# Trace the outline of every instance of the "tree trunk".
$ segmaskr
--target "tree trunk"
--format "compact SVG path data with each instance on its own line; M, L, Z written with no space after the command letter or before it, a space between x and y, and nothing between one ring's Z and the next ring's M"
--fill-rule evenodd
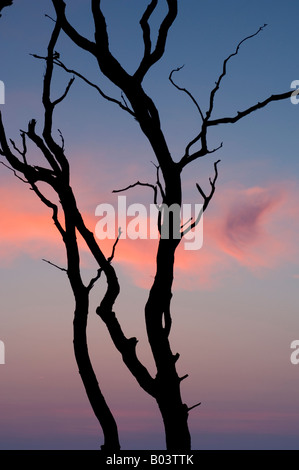
M161 396L157 401L163 420L165 432L167 450L174 452L175 451L190 451L191 447L191 438L187 422L188 418L188 409L186 405L182 404L179 388L179 386L175 386L175 381L178 380L174 378L173 384L169 386L169 390L167 384L170 382L169 377L165 377L165 381L161 382L161 388L160 386ZM171 388L171 394L169 392Z
M156 384L156 399L161 412L165 428L166 441L167 449L174 451L179 450L186 451L191 449L191 440L188 425L188 409L187 405L183 404L180 391L180 386L181 380L176 371L176 362L179 358L179 354L173 355L168 338L170 332L171 326L170 304L172 295L171 290L173 278L174 253L179 240L166 240L161 239L159 245L157 259L157 270L154 283L150 292L149 298L145 308L147 332L157 369Z
M57 189L65 216L65 233L63 237L67 253L68 267L67 272L74 296L75 302L75 308L73 326L73 336L74 352L80 375L90 403L96 417L103 430L104 438L104 444L101 448L106 451L118 451L120 448L117 426L111 411L107 404L99 386L89 355L87 341L87 324L89 309L89 296L91 288L83 284L80 269L80 257L76 233L77 222L83 221L76 204L76 201L70 186L59 188Z
M104 444L100 449L107 451L118 451L120 448L117 426L113 416L102 394L90 360L87 343L87 336L86 332L89 301L88 300L88 290L85 288L76 299L76 305L73 324L74 344L74 351L80 375L86 391L89 401L96 416L103 430L104 436Z

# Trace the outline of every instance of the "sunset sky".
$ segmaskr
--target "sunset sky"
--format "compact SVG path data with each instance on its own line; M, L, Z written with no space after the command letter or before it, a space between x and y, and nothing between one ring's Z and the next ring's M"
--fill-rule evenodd
M291 341L299 339L298 285L299 281L299 161L298 157L299 107L288 100L271 104L237 123L218 126L209 132L209 149L224 145L219 151L189 165L183 175L183 201L192 205L203 203L195 183L209 191L209 177L213 177L215 160L221 159L215 195L203 218L203 247L199 250L189 251L180 246L176 257L171 344L174 353L179 352L178 375L190 374L182 384L183 399L189 405L203 403L189 413L193 449L299 449L299 366L291 363ZM41 261L46 259L62 267L66 265L64 247L51 218L51 213L11 171L0 164L0 339L5 345L5 364L0 364L0 449L97 449L102 443L102 435L87 399L76 366L72 348L73 299L66 274ZM222 70L223 60L234 51L239 41L267 25L258 35L242 45L238 55L229 62L227 72L215 101L214 118L232 116L271 95L289 91L292 81L299 79L297 0L179 0L179 14L169 34L165 55L150 71L143 85L158 107L164 132L173 157L177 162L182 156L186 146L199 131L200 116L191 100L172 86L167 78L172 69L185 65L173 79L191 92L206 112L209 101L209 94ZM98 93L77 78L66 100L56 109L54 127L63 133L67 157L70 161L72 187L90 229L94 231L99 218L95 213L98 204L110 204L117 209L118 195L112 192L138 181L152 183L156 182L155 158L136 121L117 106L102 99ZM13 6L3 9L0 21L0 79L5 83L5 105L0 105L8 137L20 144L19 130L27 128L29 119L38 119L37 131L41 132L43 120L41 98L44 62L31 57L31 53L45 55L53 23L46 15L55 16L51 0L14 0ZM118 421L122 449L164 449L163 427L156 403L141 390L124 365L95 309L106 284L101 279L92 294L89 328L90 350L99 382ZM121 239L113 261L122 287L115 309L126 335L139 338L138 353L151 372L156 373L147 343L144 322L144 307L155 272L155 252L157 241ZM129 73L134 72L142 56L142 37L139 20L149 0L102 0L112 51ZM99 74L95 60L79 50L62 34L57 47L62 61L100 86L109 95L121 100L120 92ZM67 15L81 33L92 39L93 33L89 2L67 0ZM142 203L148 210L154 196L149 188L136 187L127 192L127 204ZM52 98L60 96L70 77L58 69L54 77ZM94 277L96 268L83 245L81 256L85 280ZM166 1L160 0L161 7L153 19L153 36L166 9ZM29 145L30 161L43 164L41 156ZM102 240L101 245L106 255L110 256L113 240Z

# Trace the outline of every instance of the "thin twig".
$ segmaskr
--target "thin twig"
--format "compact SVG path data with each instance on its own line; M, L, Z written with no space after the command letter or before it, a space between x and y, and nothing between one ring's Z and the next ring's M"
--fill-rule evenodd
M173 73L180 71L184 66L184 65L182 66L177 68L171 71L170 76L169 74L169 79L173 86L179 90L187 94L194 104L199 112L202 119L202 121L204 121L204 117L201 109L198 103L190 92L186 89L177 85L174 81L172 77L173 75Z
M28 184L29 182L26 180L22 178L17 174L15 169L12 168L8 165L1 161L0 164L1 164L11 171L12 171L15 176L16 177L24 183Z
M197 407L201 405L201 402L198 403L190 407L188 407L188 412Z
M220 160L219 160L214 163L214 167L215 173L213 180L210 177L209 180L211 186L211 190L209 195L207 197L201 187L196 182L196 186L197 188L204 200L203 211L206 210L207 207L214 194L216 186L216 182L218 177L218 168L217 166L220 162Z
M61 68L67 72L67 73L72 74L76 76L82 80L90 86L96 89L101 96L108 101L112 102L116 104L126 111L134 117L135 117L135 113L128 107L126 103L125 104L125 105L120 101L105 94L99 86L92 82L83 75L80 73L74 70L69 68L60 60L59 60L58 57L54 58L53 63ZM29 54L34 57L38 59L47 60L47 57L40 56L36 54Z
M68 83L64 92L60 97L55 100L52 104L54 107L65 99L72 85L75 80L75 77L73 76Z
M215 86L211 92L210 97L210 103L209 108L206 115L206 120L208 121L210 117L213 110L214 104L215 96L220 87L221 82L224 77L226 76L227 70L227 65L231 58L237 55L242 44L248 40L258 35L267 25L265 24L259 28L255 33L248 36L239 42L234 53L231 54L224 60L223 65L223 69L221 74L218 79L215 83Z
M151 52L150 30L148 22L150 17L157 5L157 0L152 0L148 6L142 18L140 23L143 30L144 50L144 55L137 70L134 75L134 78L141 82L148 71L154 64L160 60L164 53L169 30L177 15L177 0L167 0L168 8L168 12L161 23L158 34L156 45L153 51Z
M157 206L157 186L154 185L149 183L143 183L139 181L137 181L137 182L126 187L118 190L114 190L111 192L116 193L123 192L128 190L137 186L141 186L148 187L152 188L154 192L154 202Z
M280 94L272 95L263 101L259 102L243 111L239 112L237 112L237 115L232 117L227 117L208 121L207 124L208 127L219 125L219 124L234 123L238 121L244 117L250 114L259 109L261 109L268 105L270 103L276 101L283 100L288 98L292 95L293 91L288 91L288 92Z
M65 231L62 226L58 219L58 207L43 195L41 191L38 188L36 184L30 181L30 182L32 189L46 206L52 209L53 213L52 218L54 222L55 225L59 231L63 238L64 238L65 234Z
M159 172L160 174L160 166L155 164L154 162L150 162L155 166L156 170L156 174L157 180L156 184L158 187L160 191L162 199L162 202L165 201L165 193L161 184L160 179ZM156 206L157 205L157 201L155 201Z
M90 291L94 286L97 280L100 278L103 271L103 268L99 268L95 277L91 279L87 287L87 290ZM120 238L122 232L120 227L118 231L118 236L115 241L112 248L112 252L110 256L107 260L110 264L113 259L115 254L115 250Z
M49 18L51 20L55 23L56 23L56 20L49 15L47 14L45 14L45 17Z
M67 269L61 267L55 264L48 260L44 259L41 260L43 261L58 269L62 271L67 272Z
M217 166L220 162L220 160L219 160L214 163L214 167L215 173L213 180L210 177L209 180L211 186L211 190L209 195L207 196L201 187L196 182L196 186L204 201L204 203L202 209L199 213L196 219L196 220L191 221L193 222L181 233L182 238L185 235L196 226L197 226L203 214L203 213L207 208L214 194L216 187L216 183L218 176L218 170Z

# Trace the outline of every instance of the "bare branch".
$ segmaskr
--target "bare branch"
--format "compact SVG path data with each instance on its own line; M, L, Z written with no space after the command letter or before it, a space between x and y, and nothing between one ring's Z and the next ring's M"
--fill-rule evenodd
M58 207L43 195L42 193L34 182L29 181L31 185L32 189L43 203L48 207L52 209L53 213L52 218L54 222L55 225L62 236L63 240L64 238L66 233L58 219Z
M260 33L267 25L265 24L259 28L255 33L249 36L248 36L238 43L235 52L231 54L224 60L222 73L219 77L215 84L215 86L210 95L210 103L209 108L206 114L206 120L208 121L210 117L213 110L215 96L220 87L221 82L224 77L225 77L227 70L227 65L231 58L237 55L242 44L246 41L254 37Z
M121 354L124 362L127 366L142 388L151 395L155 397L155 382L148 371L139 360L136 353L136 346L137 342L136 338L126 338L116 317L115 313L112 309L115 301L119 293L119 283L114 269L111 263L111 259L106 259L95 239L93 233L88 230L78 210L77 209L76 227L79 232L85 241L95 259L98 263L100 267L105 273L107 281L107 290L99 306L97 307L96 312L106 325L110 334L112 340L115 346ZM118 239L113 246L112 254L114 257L114 252Z
M166 185L171 185L167 176L167 169L171 166L177 170L176 165L172 158L162 131L158 111L152 100L146 94L141 86L141 80L143 77L143 73L147 71L149 67L163 55L164 49L169 28L176 17L177 9L177 0L167 0L168 6L168 11L160 27L156 47L154 51L150 56L150 63L147 63L140 79L136 79L135 75L131 75L123 68L110 51L106 20L101 9L101 0L91 0L91 5L95 28L95 47L88 50L96 57L100 70L110 81L121 89L128 99L134 111L136 120L139 122L142 130L148 139L155 153L161 168ZM73 33L69 31L66 25L65 12L65 3L61 0L53 0L57 14L60 19L63 29L76 44L84 49L86 45L82 44L80 39L73 37Z
M17 158L11 151L7 141L5 130L3 125L1 109L0 111L0 140L1 148L0 153L4 156L5 156L11 166L16 170L24 174L25 167L26 165Z
M57 17L57 21L59 21L63 30L78 46L90 52L95 56L95 50L96 46L94 42L89 41L89 40L78 33L70 24L67 20L65 14L66 3L62 0L52 0L53 5L56 11Z
M93 278L91 280L87 287L87 290L90 291L93 287L97 280L100 278L103 271L103 268L99 268L96 276ZM118 236L113 245L112 252L109 258L108 257L108 261L110 264L113 259L115 254L115 250L118 242L122 233L121 228L119 228L118 235Z
M190 142L186 148L185 154L184 155L181 159L178 164L182 170L187 164L188 164L197 159L206 156L206 155L214 153L223 147L223 142L217 147L211 150L210 151L207 147L207 141L206 137L207 129L205 128L194 140ZM190 155L189 152L190 148L199 140L201 140L202 144L202 145L201 149L197 151Z
M177 7L177 0L167 0L168 8L168 12L163 21L159 30L158 37L155 49L151 55L152 57L152 65L161 59L164 53L167 38L169 30L173 23L177 15L178 8Z
M143 33L144 49L144 56L143 61L144 59L150 57L152 44L151 45L150 29L149 24L148 22L150 17L154 11L157 5L158 1L159 0L152 0L151 2L146 9L140 21L140 25L142 29Z
M148 71L154 64L160 60L164 53L167 38L169 30L177 15L177 0L167 0L168 7L168 11L164 19L161 24L159 31L155 49L151 53L150 29L148 24L148 20L155 8L157 3L158 2L152 1L147 8L142 18L140 23L143 30L143 36L145 49L143 58L137 70L133 76L141 83L144 77Z
M205 122L200 133L190 142L186 148L185 154L180 161L179 164L182 168L192 161L193 161L208 154L213 153L220 149L223 145L223 143L220 144L220 146L210 151L206 147L206 136L207 128L221 124L235 123L245 117L256 111L265 107L271 102L280 101L291 97L293 91L289 91L281 94L274 94L262 101L252 106L232 117L227 117L206 121ZM189 156L189 150L198 140L202 140L203 145L201 149Z
M97 274L94 278L93 277L90 281L87 287L87 290L90 291L94 286L98 279L100 278L103 271L102 268L99 268L97 272Z
M189 377L189 374L186 374L178 379L181 381L182 381Z
M155 185L148 183L143 183L139 181L137 181L137 182L126 187L122 189L116 190L111 191L114 193L124 192L137 186L141 186L148 187L152 188L154 192L154 203L157 204L157 188Z
M218 176L218 170L217 166L220 162L220 160L219 160L214 163L214 167L215 173L213 180L210 177L209 180L211 186L211 190L209 195L207 196L201 187L196 182L196 186L198 190L204 201L203 207L197 216L198 217L194 220L192 217L192 223L185 229L181 232L181 237L185 236L188 232L198 225L199 222L203 214L203 213L207 208L214 194L216 187L216 183Z
M190 407L188 407L188 412L197 407L201 405L201 402L198 403Z
M181 224L181 227L180 228L182 229L188 224L193 221L193 217L190 218L190 219L185 222L186 223Z
M52 127L53 113L55 106L63 100L66 96L74 80L74 76L69 82L62 96L52 103L51 100L51 86L53 73L54 61L55 58L59 58L59 54L54 49L58 40L61 30L61 26L59 21L57 21L53 29L48 46L46 62L46 70L43 82L43 91L42 100L45 112L44 115L44 122L43 135L45 142L55 157L53 155L53 160L56 160L59 164L61 168L61 174L65 177L66 181L69 181L69 163L64 154L63 150L54 140L52 136Z
M21 135L23 146L23 153L22 151L23 158L25 165L27 165L27 161L26 157L27 153L26 136L26 133L23 131L21 131Z
M127 111L135 117L135 113L129 108L127 101L123 93L121 93L121 97L123 102L124 102L125 106L125 108L124 108L121 106L121 102L117 102L121 107Z
M197 159L216 152L223 147L223 142L221 142L221 144L217 147L211 150L206 149L208 148L203 148L187 157L186 155L182 158L179 164L180 164L182 168L193 161Z
M173 360L175 364L179 359L180 357L180 355L181 354L177 353L173 355Z
M55 183L55 179L53 171L49 169L37 166L32 166L27 164L26 157L22 163L11 151L7 141L5 132L2 120L2 116L0 111L0 140L1 148L0 153L5 156L8 162L14 170L24 175L24 176L30 184L34 184L37 180L43 181L53 186ZM35 127L36 121L32 120L29 124L27 133L22 132L22 136L24 148L23 152L15 147L20 154L24 157L26 150L26 145L23 133L28 135L31 139L43 152L46 158L51 160L51 154L43 142L35 133Z
M62 143L61 146L62 151L64 151L65 147L65 143L63 135L60 129L58 129L58 130L61 140Z
M271 102L283 100L288 98L292 96L293 91L288 91L288 92L280 94L272 95L263 101L256 104L245 110L241 112L238 112L236 116L232 117L227 117L208 121L207 124L208 127L213 126L215 126L219 124L234 123L238 121L244 117L259 109L261 109L268 105Z
M155 190L155 186L149 183L143 183L139 181L137 181L137 182L126 187L122 189L114 190L111 192L114 193L123 192L134 187L139 186L137 185L150 187Z
M51 152L47 147L44 142L42 138L36 134L35 130L36 124L36 120L31 120L28 125L28 131L25 133L31 140L39 148L50 165L57 174L61 174L61 170L55 158Z
M62 271L67 272L67 269L60 267L57 265L53 263L52 262L45 259L42 259L42 261L43 261L58 269Z
M56 23L56 20L49 15L47 14L45 14L45 17L48 18L55 23Z
M114 312L112 310L107 316L103 311L99 306L96 311L106 325L114 345L121 354L124 362L141 387L154 398L156 395L156 390L155 381L148 371L139 360L136 353L136 346L138 342L136 338L126 338L116 317Z
M181 237L183 237L184 236L196 226L197 226L203 214L204 209L202 208L198 215L196 219L192 218L190 219L191 223L186 229L181 232ZM206 197L202 191L201 195L204 197ZM185 225L184 223L183 227Z
M157 174L157 179L156 184L160 191L162 199L162 202L166 201L165 200L165 192L161 184L160 179L160 166L155 164L154 162L151 163L155 166Z
M204 200L203 211L206 210L207 207L214 194L216 186L216 182L218 177L218 170L217 166L220 162L220 160L219 160L214 163L214 167L215 173L213 180L210 177L209 180L211 186L211 190L209 195L207 197L201 187L197 183L196 186L197 188Z
M13 2L12 0L0 0L0 11L1 13L2 9L8 6L10 6L14 3ZM0 12L0 17L2 16Z
M184 65L182 66L177 68L171 71L170 76L169 74L169 79L173 86L179 90L187 94L194 104L199 112L202 119L202 121L204 121L204 117L201 109L199 105L193 96L188 90L184 88L179 86L174 82L172 77L174 73L180 71L184 66Z
M111 53L109 47L109 41L106 22L101 7L101 0L91 0L92 11L95 27L95 50L94 54L97 59L100 68L103 74L113 82L118 87L123 90L126 85L132 78L123 68L113 55Z
M100 87L92 82L88 79L82 74L74 70L67 67L60 59L56 58L55 58L53 62L53 63L61 68L67 72L67 73L72 74L76 76L82 80L90 86L96 89L101 96L108 101L116 104L122 109L130 114L134 117L135 117L135 113L129 108L125 100L123 95L122 94L122 98L125 104L124 104L120 101L105 94ZM31 55L35 58L40 59L47 60L47 58L36 54L29 54Z
M20 150L19 149L16 145L14 141L11 139L9 139L14 149L22 156L23 156L23 152Z
M68 93L75 79L75 77L72 77L69 82L65 90L65 91L61 97L56 99L52 104L53 104L53 108L54 107L58 104L64 100Z
M181 159L179 163L180 167L182 168L188 164L196 159L215 152L224 146L222 142L217 148L212 150L208 150L206 146L206 138L207 128L221 124L234 123L256 111L265 107L272 102L283 100L291 97L293 91L289 91L284 93L272 95L263 101L259 102L243 111L242 112L238 112L236 116L231 117L227 117L211 120L205 121L199 134L190 142L186 148L184 156ZM202 143L202 147L199 151L195 152L191 155L189 155L190 148L200 139Z
M189 161L189 156L190 148L201 139L204 134L202 129L199 134L193 139L190 141L186 147L184 156L182 158L180 163L182 167L186 165ZM204 155L204 152L203 153Z
M204 156L208 154L213 153L223 146L221 145L210 152L207 147L207 131L208 127L215 126L219 124L234 123L253 112L266 106L271 102L285 99L291 97L292 91L271 96L263 101L256 104L232 117L227 117L211 120L210 119L214 106L215 96L220 87L221 83L227 72L227 65L231 58L237 55L242 44L246 41L258 35L267 25L265 24L257 30L254 34L248 36L238 43L235 52L231 54L224 60L222 72L215 84L215 86L211 92L209 108L204 119L202 112L203 123L200 131L194 139L190 141L186 147L184 156L182 158L179 163L180 167L182 168L187 164L196 159ZM191 155L190 152L191 147L201 140L201 149ZM196 105L196 102L191 94L187 93ZM180 88L172 80L171 81L179 90ZM182 91L186 91L183 88Z
M27 152L26 137L26 133L23 131L21 131L21 135L23 148L22 152L20 149L19 150L15 143L11 138L10 141L13 147L23 158L24 164L27 165L27 161L26 156Z
M23 182L24 183L28 184L29 182L21 177L17 174L16 170L15 170L8 165L1 161L0 164L1 164L11 171L12 171L16 178L17 178Z
M108 257L108 261L110 264L113 259L115 254L115 250L118 243L121 235L122 233L122 231L120 227L119 226L118 232L118 236L113 245L112 252L109 258Z

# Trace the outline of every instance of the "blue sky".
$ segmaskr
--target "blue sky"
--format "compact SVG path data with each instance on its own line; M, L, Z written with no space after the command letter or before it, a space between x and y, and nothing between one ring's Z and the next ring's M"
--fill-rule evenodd
M190 421L194 449L281 449L298 448L299 427L298 400L298 370L290 361L290 343L298 337L298 314L298 141L299 108L287 100L269 106L234 125L218 126L209 133L210 148L224 145L217 153L190 165L183 176L185 202L201 202L195 182L208 189L214 161L221 158L216 194L204 219L204 246L196 253L178 251L173 303L174 323L171 340L174 350L180 352L179 371L190 376L183 384L183 397L189 405L202 401L202 405L191 412ZM21 182L1 165L0 172L1 211L0 234L0 253L1 297L0 338L6 346L6 365L0 365L0 449L93 449L99 446L100 434L81 385L72 352L72 297L65 275L41 261L43 257L64 265L64 252L48 212ZM178 17L169 34L165 56L148 74L143 85L158 106L164 131L174 158L179 160L188 142L197 134L200 118L193 104L169 83L168 77L171 70L184 64L184 68L175 77L176 81L193 93L203 109L207 108L209 94L222 69L223 60L233 51L240 40L268 24L260 34L243 45L238 56L232 59L215 103L215 117L231 116L274 93L288 92L292 80L299 79L297 52L298 32L295 1L180 0ZM95 207L102 202L117 204L111 191L139 180L155 182L154 156L135 120L76 79L68 96L55 114L55 128L62 130L72 170L72 185L92 230L96 226ZM0 21L0 78L6 85L6 104L1 107L8 136L17 141L19 129L25 129L29 120L35 117L42 126L41 88L45 65L28 54L45 54L52 23L44 14L55 15L50 1L15 0L13 6L4 10ZM91 313L89 337L96 369L108 400L118 419L123 448L163 448L163 430L155 404L137 386L124 368L100 320ZM145 336L143 311L154 270L155 243L124 241L118 248L115 265L123 287L117 305L119 317L129 335L138 336L140 355L154 371ZM148 1L103 0L112 49L123 66L133 73L142 53L141 33L138 21ZM75 47L62 34L58 49L66 65L83 73L114 97L120 98L120 92L99 74L95 61ZM82 32L92 39L92 23L87 2L66 1L69 17ZM150 193L138 188L127 194L128 202L152 203ZM53 96L61 94L69 78L63 71L56 71ZM82 256L86 276L92 276L94 267L83 250ZM165 9L165 1L153 21L153 31ZM38 154L32 149L32 159L40 160ZM112 243L103 245L108 255Z

